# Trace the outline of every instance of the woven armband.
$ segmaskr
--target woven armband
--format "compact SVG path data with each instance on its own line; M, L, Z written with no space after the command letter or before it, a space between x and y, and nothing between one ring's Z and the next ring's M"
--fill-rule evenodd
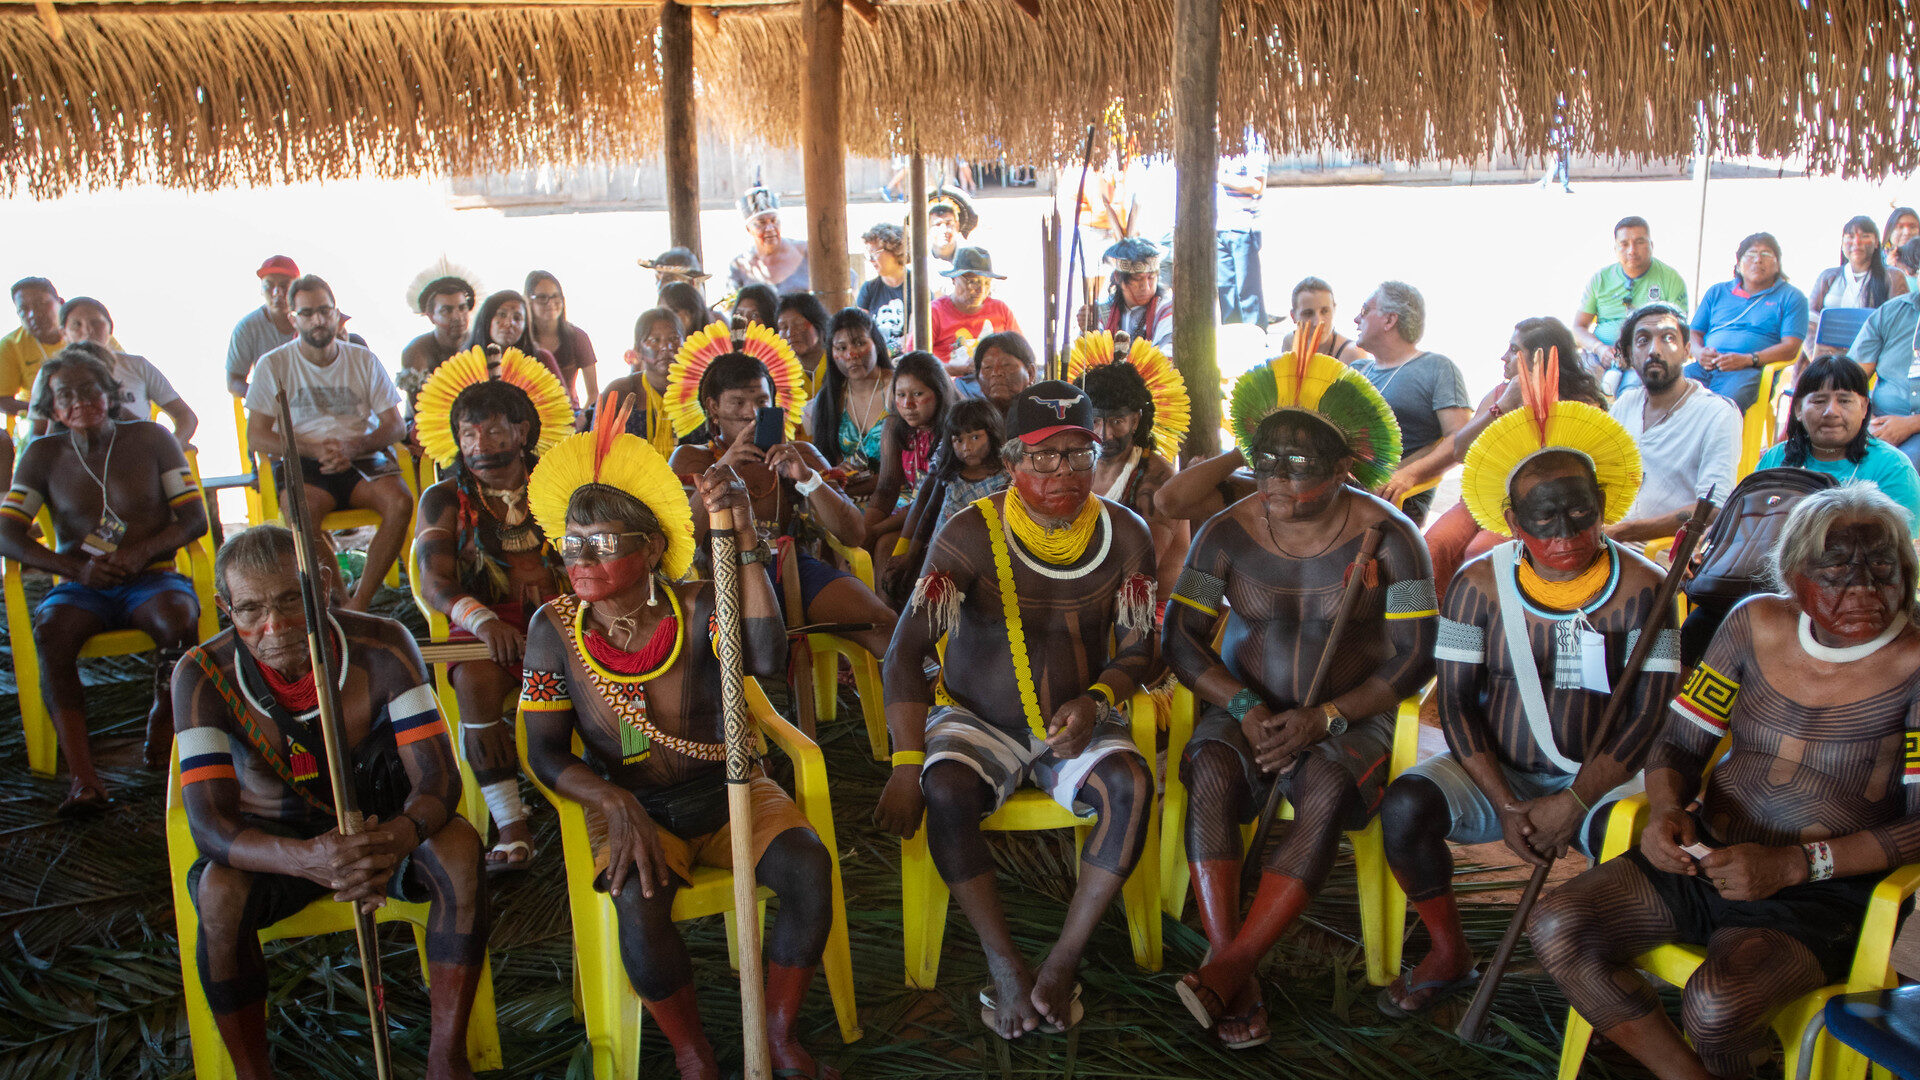
M1680 636L1678 630L1669 628L1659 631L1650 650L1643 671L1677 674L1682 672L1680 656ZM1630 631L1625 641L1626 653L1630 656L1636 646L1641 631L1637 628Z
M1440 616L1434 656L1438 660L1470 664L1482 664L1486 661L1485 630L1477 625L1457 622Z
M0 513L26 524L31 524L45 501L39 492L20 484L14 484L0 504Z
M1726 733L1732 709L1739 693L1740 684L1702 662L1696 667L1671 705L1672 710L1704 730L1717 739Z
M449 612L449 620L469 633L477 636L480 627L499 618L492 610L472 596L462 596L451 605Z
M523 683L520 708L526 711L559 711L573 708L565 675L559 672L538 670L529 667L523 670Z
M1225 582L1219 578L1189 566L1183 569L1177 581L1174 593L1170 599L1188 606L1209 616L1218 616L1225 589Z
M1437 599L1433 582L1430 578L1389 583L1386 593L1384 617L1388 620L1402 620L1423 618L1438 615Z

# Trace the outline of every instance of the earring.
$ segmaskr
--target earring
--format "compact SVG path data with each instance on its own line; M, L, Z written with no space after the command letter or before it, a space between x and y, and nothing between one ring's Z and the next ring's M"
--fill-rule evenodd
M657 606L658 601L655 592L656 577L653 575L649 575L649 595L647 603L649 607Z

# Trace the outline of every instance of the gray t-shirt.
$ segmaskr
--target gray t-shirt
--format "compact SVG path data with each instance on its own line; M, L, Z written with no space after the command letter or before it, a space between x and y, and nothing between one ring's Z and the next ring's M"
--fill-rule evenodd
M274 325L263 307L255 309L237 323L231 335L225 370L231 376L246 380L254 364L266 353L296 339L297 333L282 334Z
M1409 458L1441 438L1444 433L1436 412L1449 408L1473 408L1463 377L1455 363L1441 353L1423 352L1396 367L1381 369L1373 359L1360 361L1354 368L1379 390L1392 409L1400 426L1403 445L1403 458Z

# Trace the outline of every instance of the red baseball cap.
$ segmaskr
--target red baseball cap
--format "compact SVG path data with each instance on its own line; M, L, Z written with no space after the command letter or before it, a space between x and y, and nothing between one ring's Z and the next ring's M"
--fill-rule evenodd
M292 278L298 278L301 273L296 263L291 257L283 255L273 255L263 262L257 272L257 277L264 279L271 275L285 275Z

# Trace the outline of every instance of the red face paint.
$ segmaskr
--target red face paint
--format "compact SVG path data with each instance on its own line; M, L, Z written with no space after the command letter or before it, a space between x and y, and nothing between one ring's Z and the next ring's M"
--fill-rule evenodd
M1522 530L1517 533L1536 568L1567 572L1583 571L1594 562L1600 550L1600 528L1596 526L1575 535L1548 539L1535 537Z
M569 579L577 596L583 601L596 602L618 595L630 589L645 578L650 571L645 549L618 558L607 560L569 562L566 567Z
M1788 581L1792 592L1813 623L1843 646L1863 643L1877 637L1892 621L1898 609L1901 572L1898 553L1884 530L1871 523L1842 521L1830 528L1825 547L1804 573L1793 574Z
M1012 469L1011 481L1032 513L1053 518L1071 518L1079 514L1091 494L1093 471L1075 472L1063 460L1060 467L1051 474L1037 474L1026 468Z

